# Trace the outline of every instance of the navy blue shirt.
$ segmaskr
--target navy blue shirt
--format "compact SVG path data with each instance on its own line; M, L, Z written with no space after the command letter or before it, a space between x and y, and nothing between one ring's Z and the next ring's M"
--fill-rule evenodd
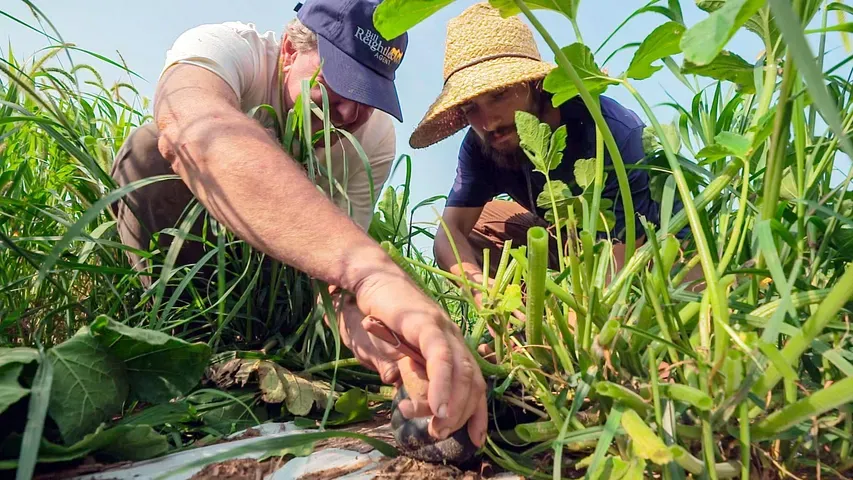
M539 172L534 172L532 162L526 161L520 169L503 168L484 156L473 129L469 129L460 149L456 178L446 204L450 207L482 207L496 196L506 194L528 210L544 219L545 209L536 207L536 199L545 187L545 176ZM595 125L591 115L580 97L576 97L560 106L561 124L567 125L567 140L562 163L549 173L551 180L561 180L569 186L576 196L583 191L574 181L574 165L578 159L595 158ZM635 164L645 157L642 138L645 125L637 115L611 98L600 96L600 103L603 116L609 127L626 165ZM654 224L659 225L660 209L650 195L648 171L627 169L634 207L637 236L642 236L644 231L639 219L641 215ZM605 146L605 183L601 197L613 200L616 223L611 235L624 241L625 217L617 179L610 156Z

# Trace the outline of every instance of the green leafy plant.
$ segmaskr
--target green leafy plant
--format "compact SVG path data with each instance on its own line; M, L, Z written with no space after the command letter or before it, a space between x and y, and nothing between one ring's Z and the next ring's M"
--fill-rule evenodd
M849 472L851 427L846 383L851 372L850 342L845 335L851 309L850 256L835 246L844 244L851 221L849 205L852 170L840 157L847 153L853 107L848 76L834 75L842 68L849 72L849 58L831 68L824 67L827 33L845 28L828 27L826 13L843 7L819 1L738 0L697 2L709 15L694 25L686 25L678 1L651 2L630 15L620 28L640 14L659 13L668 19L642 40L614 50L637 49L621 76L602 72L593 52L577 33L577 42L561 49L539 20L535 8L554 10L577 26L577 4L493 0L503 15L522 14L547 43L557 65L543 84L557 106L580 95L598 127L597 158L577 161L575 179L580 195L569 184L549 179L565 137L527 113L515 114L522 149L547 184L536 204L546 210L560 251L560 271L547 271L547 232L531 228L526 246L505 245L511 264L502 260L492 288L469 284L464 288L482 288L488 301L473 315L496 331L493 341L475 328L469 336L469 345L492 341L497 365L482 365L485 375L495 377L494 400L534 413L539 421L519 425L513 434L493 434L485 453L499 465L536 478L560 478L568 467L578 469L589 478L686 478L748 478L757 472ZM597 234L615 205L601 198L604 150L612 156L626 218L634 217L625 169L596 101L609 88L624 88L638 103L650 125L643 140L647 159L632 168L648 168L662 213L660 225L645 223L645 244L635 249L632 221L626 223L625 267L613 272L609 259L615 245ZM692 104L666 103L677 114L674 124L664 124L633 83L670 73L695 94ZM376 23L382 35L412 28L413 17L398 21L408 2L397 0L377 8ZM742 28L759 36L766 48L755 63L748 62L728 44ZM802 33L822 8L821 26L807 31L820 37L820 50L814 56ZM553 449L550 473L543 475L535 458ZM505 305L527 312L524 323L514 322ZM840 182L829 173L840 166L850 173ZM509 334L522 326L527 332L523 342ZM699 285L687 275L701 269L703 280ZM687 227L691 233L683 242L673 236ZM573 439L593 439L584 445Z

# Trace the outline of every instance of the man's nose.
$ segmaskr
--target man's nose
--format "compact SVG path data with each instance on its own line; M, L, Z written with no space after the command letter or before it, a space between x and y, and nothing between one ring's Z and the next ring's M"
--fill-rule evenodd
M359 108L359 104L355 102L346 100L348 101L342 101L337 104L335 109L337 120L335 123L343 127L351 124L358 118Z
M490 132L494 132L499 128L501 124L499 116L495 115L484 115L484 119L482 124L485 131Z

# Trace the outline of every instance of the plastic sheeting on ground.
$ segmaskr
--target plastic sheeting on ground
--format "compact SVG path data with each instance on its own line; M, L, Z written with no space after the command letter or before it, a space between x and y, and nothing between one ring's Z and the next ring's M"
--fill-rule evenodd
M268 423L253 428L261 435L223 443L197 448L142 462L138 462L115 469L76 477L76 480L136 480L161 478L165 480L185 480L190 478L201 470L204 466L189 468L187 466L202 459L211 459L237 448L273 438L308 432L295 426L291 421L287 423ZM316 451L305 457L294 458L266 476L264 480L297 480L306 475L332 469L348 472L338 478L345 480L372 480L380 468L385 455L373 449L368 454L337 448L329 448ZM265 453L261 451L236 455L230 459L258 459ZM518 475L504 473L493 477L497 480L522 480ZM238 432L229 438L239 438L243 432Z

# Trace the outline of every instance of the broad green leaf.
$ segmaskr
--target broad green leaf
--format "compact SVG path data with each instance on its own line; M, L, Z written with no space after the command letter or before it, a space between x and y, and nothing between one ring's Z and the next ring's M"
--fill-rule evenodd
M53 366L54 374L48 410L49 414L58 425L63 439L67 444L72 444L83 439L85 435L96 430L101 423L108 420L114 415L120 413L129 391L126 369L123 362L114 356L84 327L75 336L63 343L48 350L47 357Z
M715 138L716 143L721 145L730 151L734 155L740 158L742 158L746 156L750 148L750 140L743 136L732 132L720 132Z
M580 43L575 43L562 49L563 53L575 69L586 89L594 96L604 93L608 86L619 83L619 80L606 76L597 65L591 51L587 46ZM562 68L554 68L546 77L543 84L545 90L553 94L552 104L556 107L578 95L578 90ZM561 62L557 60L558 65L562 67Z
M576 19L580 0L526 0L525 2L530 9L545 9L555 11L563 14L570 19ZM504 18L522 13L514 0L489 0L490 5L500 10L501 14Z
M739 86L744 93L755 93L755 85L754 66L739 56L729 51L723 51L709 63L702 66L686 61L682 69L682 73L704 76L718 80L731 82Z
M562 125L556 129L551 137L549 149L544 163L546 168L550 171L558 167L562 160L564 151L566 147L567 131L565 125Z
M636 52L626 73L629 78L640 80L650 78L654 73L664 67L660 65L654 67L652 63L665 57L675 55L681 52L680 41L686 27L679 22L667 22L654 30L642 43Z
M23 388L19 383L18 378L23 368L22 364L11 364L0 367L0 413L4 412L7 408L19 401L29 393L29 389Z
M0 367L13 363L22 364L26 364L39 360L39 355L38 350L24 347L17 347L13 348L0 348Z
M703 163L713 162L729 156L735 156L740 158L744 158L748 152L750 147L750 142L746 137L730 132L722 132L715 137L715 143L705 147L695 154L697 159L703 159Z
M387 40L396 38L427 18L453 2L453 0L383 0L374 12L373 21L378 33Z
M515 116L515 121L521 147L538 171L545 173L546 171L545 158L549 148L551 132L550 126L545 123L540 123L537 117L529 113L522 111L516 111Z
M714 11L705 19L695 25L685 32L681 40L681 45L685 59L697 65L707 65L717 56L740 27L744 25L764 4L766 0L727 0L722 6Z
M589 186L593 184L595 180L596 162L596 158L590 158L586 159L578 159L574 166L574 174L576 183L582 188L586 189Z
M572 192L564 182L559 180L552 180L546 184L542 191L537 198L537 206L544 209L551 209L555 203L557 208L565 207L574 198ZM552 193L553 195L553 205L552 202Z
M631 438L633 443L634 451L639 457L653 462L658 465L665 465L673 460L672 454L665 444L634 410L628 409L623 413L621 420L622 427Z
M368 406L368 398L366 392L359 388L353 388L343 394L336 400L334 409L338 415L329 418L326 425L338 426L372 419L373 415Z
M211 349L208 345L200 343L193 344L157 331L130 327L101 316L91 326L92 335L115 357L124 362L130 387L131 397L152 403L163 403L184 394L197 385L202 377L211 355Z

